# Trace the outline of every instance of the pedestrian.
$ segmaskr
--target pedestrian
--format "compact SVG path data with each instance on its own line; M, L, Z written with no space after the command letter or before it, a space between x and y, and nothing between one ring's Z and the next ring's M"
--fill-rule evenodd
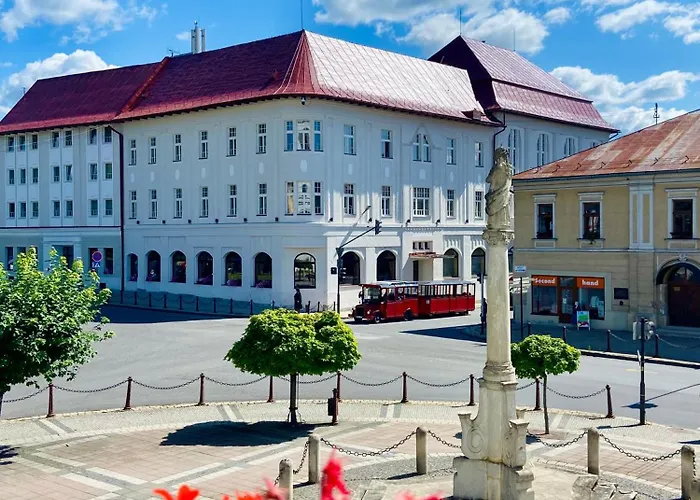
M302 308L302 302L303 302L301 293L299 287L295 287L294 304L294 310L297 312L301 312Z
M578 325L578 316L577 314L580 309L580 307L578 301L575 301L573 309L572 320L572 324L576 326Z

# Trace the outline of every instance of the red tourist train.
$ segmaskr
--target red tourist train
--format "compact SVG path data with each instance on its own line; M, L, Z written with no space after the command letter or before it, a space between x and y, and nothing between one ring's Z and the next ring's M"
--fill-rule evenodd
M427 318L440 315L467 314L475 309L475 283L467 281L447 281L425 282L386 281L367 284L363 284L360 295L361 303L354 307L350 315L356 322L372 321L376 323L386 320L398 319L411 320L416 317Z

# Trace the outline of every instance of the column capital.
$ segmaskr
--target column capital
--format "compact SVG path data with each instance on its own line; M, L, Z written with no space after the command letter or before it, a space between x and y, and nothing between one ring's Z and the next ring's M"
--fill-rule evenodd
M514 231L510 230L496 229L485 229L482 236L489 246L508 246L514 239Z

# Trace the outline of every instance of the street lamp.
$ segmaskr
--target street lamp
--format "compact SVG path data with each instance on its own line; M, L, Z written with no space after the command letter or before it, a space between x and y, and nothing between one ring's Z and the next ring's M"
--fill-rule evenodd
M639 338L640 342L639 356L640 374L640 385L639 408L640 412L639 421L640 425L645 425L646 421L646 406L645 383L645 344L647 339L650 338L653 333L656 325L643 316L640 316L639 321L633 324L633 340Z

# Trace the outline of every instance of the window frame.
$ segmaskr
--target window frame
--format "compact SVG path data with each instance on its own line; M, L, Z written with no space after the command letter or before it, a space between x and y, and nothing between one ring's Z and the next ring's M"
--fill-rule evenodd
M39 201L34 200L32 201L31 202L31 219L38 219L40 214L39 209L40 209L39 205Z
M178 133L173 135L173 162L177 163L182 161L182 135Z
M301 289L316 289L317 285L317 264L315 256L307 252L303 252L295 256L293 263L293 269L294 287ZM310 274L313 278L306 280L299 279L300 273L297 272L305 268L310 269ZM297 262L307 264L304 266L297 266ZM300 260L301 256L309 258L306 260Z
M72 183L73 181L73 165L71 164L65 164L64 167L64 173L63 171L64 177L64 182L68 183Z
M27 219L27 213L28 215L27 208L27 202L25 201L20 201L19 204L19 211L18 218L21 219Z
M381 129L380 135L381 153L381 159L394 159L393 150L393 131L390 129Z
M314 215L323 215L324 211L323 192L323 186L322 182L318 181L314 181L313 186L314 191L313 194L313 199L314 207L313 211Z
M604 239L604 217L603 192L590 192L586 193L579 193L579 233L578 240L590 240L595 241ZM599 203L599 220L598 224L599 228L599 232L598 237L593 239L586 237L584 233L585 229L584 224L584 206L588 203Z
M256 127L256 141L256 154L267 154L267 123L258 123Z
M16 219L16 203L14 202L8 202L8 219Z
M157 137L148 137L149 151L149 155L148 164L153 165L157 164Z
M32 167L32 179L31 183L34 184L38 184L39 182L39 168L37 167Z
M672 240L677 240L698 239L698 224L697 219L698 203L697 199L698 193L698 188L671 188L666 189L667 195L667 213L668 211L667 222L668 238ZM691 238L674 238L674 222L673 209L674 201L692 201L692 210L691 214L692 220L692 233Z
M457 163L456 143L456 139L447 137L446 142L446 165L456 165Z
M473 206L474 216L474 220L478 220L480 221L485 219L484 214L484 189L474 189L474 201Z
M578 145L579 143L578 138L574 136L564 136L564 158L577 154L580 150ZM573 147L575 151L571 151L571 147ZM573 146L569 147L571 143ZM567 150L569 151L567 155Z
M536 140L536 166L539 167L551 163L552 159L552 151L551 147L552 143L552 134L545 132L538 132Z
M431 217L431 188L429 187L414 186L412 190L412 218L419 218L426 219ZM422 209L418 207L422 204Z
M294 150L295 139L294 132L294 120L286 120L284 126L285 133L284 150L285 152L289 152Z
M104 180L113 180L113 163L111 162L105 162L103 166Z
M322 121L318 120L313 120L313 152L323 152L323 126Z
M175 219L183 219L183 188L174 188L173 191L174 206L173 208L174 212L173 217Z
M8 153L15 152L16 143L16 139L15 136L8 136L6 142L6 148Z
M38 150L39 144L39 135L37 134L31 134L30 150Z
M523 157L524 151L523 147L524 131L521 127L510 127L508 133L506 140L506 147L509 159L513 167L515 173L522 172Z
M18 144L17 144L19 153L20 152L22 152L26 151L26 135L23 134L18 136L17 141L18 139Z
M74 214L74 204L72 199L67 199L69 200L64 200L65 204L65 213L64 218L73 218ZM70 206L70 211L69 209Z
M258 191L256 215L257 216L263 217L268 215L268 183L257 183Z
M113 199L111 198L107 198L105 199L104 200L104 216L107 217L112 217L114 216L114 212Z
M67 148L72 148L73 144L73 137L72 130L68 130L64 131L64 147Z
M138 213L137 208L138 210L138 206L137 191L132 189L129 193L129 219L133 220L137 219Z
M456 189L446 189L446 219L456 219Z
M482 141L474 141L474 157L475 167L484 168L484 149Z
M52 183L60 183L61 181L61 169L59 165L53 165L52 168Z
M113 141L112 131L111 127L108 126L103 129L103 143L106 144L111 144Z
M393 194L390 185L382 185L380 189L380 196L381 200L380 209L380 216L383 218L393 218Z
M208 186L200 186L200 209L199 218L209 218L209 191Z
M356 203L355 184L353 183L344 183L343 196L343 215L347 217L356 217L357 211Z
M296 147L297 151L304 151L309 152L312 150L311 139L312 134L314 125L312 125L312 120L302 119L298 119L295 124L296 128ZM306 130L302 129L302 123L308 124Z
M10 186L15 186L17 181L16 178L16 170L13 168L9 168L11 169L8 169L7 181L7 185Z
M228 185L228 198L227 217L234 218L238 216L238 203L237 188L237 184Z
M156 220L158 217L158 206L157 189L149 189L149 220Z
M89 218L95 218L99 217L99 200L97 199L90 199L89 202ZM95 210L93 210L93 203L94 201L94 206Z
M534 239L539 240L556 240L556 194L544 194L542 195L537 195L533 196L534 216L534 224L533 228ZM539 207L545 205L552 205L552 223L551 237L547 238L539 237L540 218Z
M23 167L19 169L19 185L26 185L27 183L27 171L25 167Z
M89 175L89 180L90 182L94 182L99 180L99 167L97 163L89 163L88 167Z
M206 160L210 157L208 154L209 150L208 130L200 130L198 133L199 145L198 160Z
M136 139L130 139L129 148L129 162L128 166L135 166L137 163L137 143Z
M58 131L52 131L51 134L51 140L50 144L51 149L56 149L60 147L60 132Z
M234 125L234 127L227 127L227 157L232 157L237 156L237 129Z
M349 124L343 124L343 145L344 155L354 156L357 154L356 141L356 126Z
M97 143L98 132L97 128L92 127L88 129L88 145L96 145Z

